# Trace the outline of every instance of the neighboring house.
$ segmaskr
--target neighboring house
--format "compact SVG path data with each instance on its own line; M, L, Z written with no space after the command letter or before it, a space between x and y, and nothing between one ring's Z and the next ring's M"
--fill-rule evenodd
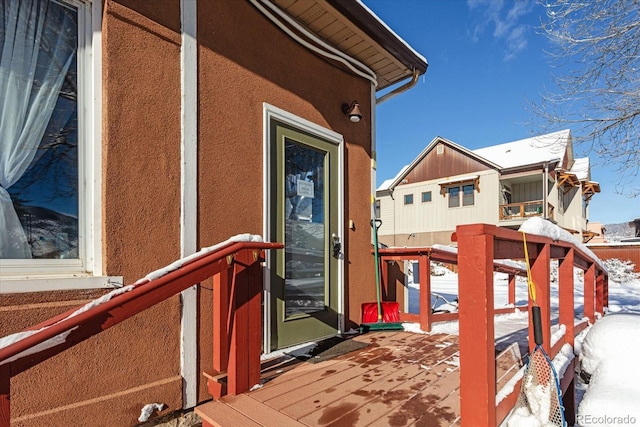
M375 158L374 133L376 104L413 86L428 64L358 0L3 0L0 87L3 95L0 165L0 337L17 332L138 279L186 255L246 232L284 243L287 249L270 253L265 268L263 351L267 352L339 333L360 324L361 302L376 300L370 221ZM144 404L160 401L172 411L210 399L201 371L212 366L211 280L166 301L11 379L11 417L14 425L123 426L135 424ZM293 292L304 281L306 292Z
M606 242L606 238L605 233L606 233L606 229L601 222L597 222L589 221L587 225L587 238L585 243L602 243Z
M436 137L414 160L410 165L406 166L392 179L385 181L376 191L376 215L383 221L379 233L381 242L391 246L415 246L451 243L451 236L458 224L485 223L516 229L530 216L540 216L548 219L572 233L580 235L587 234L588 205L591 197L600 190L598 183L591 181L588 158L575 159L573 155L572 138L569 129L540 136L474 150L470 150L442 137Z

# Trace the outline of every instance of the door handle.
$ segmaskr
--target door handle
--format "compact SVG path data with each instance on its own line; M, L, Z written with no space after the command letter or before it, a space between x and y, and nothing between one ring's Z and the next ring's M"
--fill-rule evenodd
M341 251L341 244L339 236L333 232L332 237L332 245L333 255L335 258L339 258Z

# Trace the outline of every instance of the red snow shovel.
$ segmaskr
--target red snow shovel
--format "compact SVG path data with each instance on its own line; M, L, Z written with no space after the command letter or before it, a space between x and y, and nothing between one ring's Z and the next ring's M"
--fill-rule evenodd
M373 229L374 251L376 278L376 289L377 301L369 303L362 303L362 323L359 331L364 332L378 330L404 330L403 325L399 321L399 303L390 301L381 301L381 294L380 271L378 247L378 230L383 222L379 219L372 219L371 225Z

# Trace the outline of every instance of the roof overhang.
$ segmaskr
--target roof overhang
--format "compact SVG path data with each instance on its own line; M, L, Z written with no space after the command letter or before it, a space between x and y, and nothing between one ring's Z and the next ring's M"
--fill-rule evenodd
M582 181L582 193L585 199L585 200L589 200L595 193L599 193L601 191L599 183L592 181L584 180L586 181Z
M385 24L369 9L361 1L351 0L260 0L269 1L328 44L366 65L376 73L378 85L377 90L385 89L410 78L414 79L426 72L428 64L425 58L414 50Z
M443 197L446 193L447 187L453 186L465 183L473 182L478 193L480 192L479 181L479 175L469 175L467 176L462 176L449 179L438 182L438 184L440 187L440 192Z
M561 171L557 171L558 176L557 181L557 188L564 188L565 193L571 188L578 186L580 182L576 174L567 171L563 171L559 170Z

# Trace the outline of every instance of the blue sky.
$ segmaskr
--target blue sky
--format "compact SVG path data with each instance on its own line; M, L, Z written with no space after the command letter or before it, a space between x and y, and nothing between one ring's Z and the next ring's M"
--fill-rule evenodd
M377 106L377 185L394 176L404 165L409 164L435 136L441 136L470 149L474 149L530 137L539 132L531 123L536 119L531 111L531 102L538 102L545 88L553 88L552 69L546 51L549 47L548 40L537 31L545 11L534 0L361 0L380 18L411 46L430 62L427 72L415 87ZM602 191L591 199L589 220L606 224L627 222L640 216L640 200L614 194L618 176L591 156L592 171L591 179L600 183ZM588 156L576 146L576 157ZM571 128L574 134L580 130Z

